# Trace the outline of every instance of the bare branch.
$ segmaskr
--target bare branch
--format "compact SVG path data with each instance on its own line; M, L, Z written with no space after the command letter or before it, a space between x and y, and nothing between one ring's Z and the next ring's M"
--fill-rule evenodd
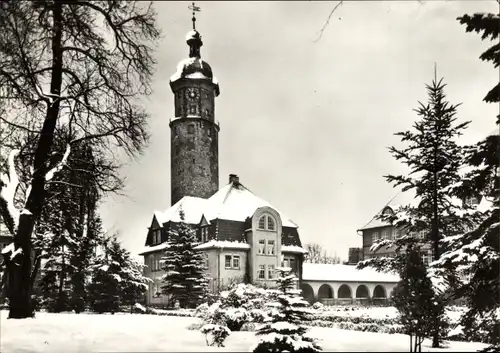
M342 0L332 9L325 23L319 32L319 36L318 37L314 42L317 42L322 38L324 31L329 24L332 16L333 14L339 6L343 4L343 0Z
M50 181L56 173L60 171L66 164L71 151L71 146L72 145L68 144L65 152L62 159L55 167L48 171L46 175L45 174L45 179L46 181Z
M20 150L12 150L9 156L8 163L8 174L2 173L0 176L0 211L5 222L11 234L14 235L18 225L19 219L19 212L14 203L15 195L19 185L19 180L15 165L15 160Z

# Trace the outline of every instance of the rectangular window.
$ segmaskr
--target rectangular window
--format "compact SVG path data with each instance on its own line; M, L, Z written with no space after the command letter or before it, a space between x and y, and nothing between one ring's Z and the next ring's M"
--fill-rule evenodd
M297 271L296 260L295 258L290 258L290 267L292 268L292 272L296 272Z
M231 268L231 264L232 256L230 255L225 255L225 268L228 269L226 268Z
M262 239L260 240L259 241L258 254L264 254L265 252L265 241L266 240Z
M273 265L268 265L267 270L268 268L268 279L273 279L274 277L275 266Z
M267 254L270 255L274 255L275 253L275 241L273 240L268 240L267 243Z
M208 239L208 229L209 228L205 227L201 229L201 242L206 242Z
M289 258L284 258L282 261L282 267L290 267L289 260Z
M189 134L193 134L194 132L194 124L190 124L189 126L188 124L188 132Z
M392 235L393 239L398 239L399 237L399 232L397 228L393 228Z
M387 230L383 230L382 233L382 239L386 240L389 239L389 231Z
M240 267L240 256L233 256L232 260L233 268L235 269L239 269Z
M373 232L373 241L374 243L378 241L379 239L379 233L377 232Z
M258 278L259 279L265 279L265 265L259 265Z

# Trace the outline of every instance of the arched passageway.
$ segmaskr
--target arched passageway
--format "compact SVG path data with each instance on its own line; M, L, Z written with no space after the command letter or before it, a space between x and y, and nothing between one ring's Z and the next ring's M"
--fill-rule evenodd
M380 285L378 285L374 288L373 297L376 298L386 298L386 292L384 287Z
M356 290L356 298L369 298L369 293L368 288L364 285L359 285Z
M321 285L318 291L318 299L330 298L334 298L334 295L333 290L330 285L326 284L322 284L324 285Z
M352 295L350 287L345 284L344 284L340 286L338 290L338 297L339 299L343 299L352 298Z
M314 301L314 292L312 288L309 284L305 283L302 283L300 287L300 288L302 291L302 295L304 299L311 303Z

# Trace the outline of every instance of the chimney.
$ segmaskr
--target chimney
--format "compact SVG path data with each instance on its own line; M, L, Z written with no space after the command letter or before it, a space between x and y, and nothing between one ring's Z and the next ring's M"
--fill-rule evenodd
M231 183L236 186L240 185L239 184L239 177L235 174L230 174L229 177L229 183Z

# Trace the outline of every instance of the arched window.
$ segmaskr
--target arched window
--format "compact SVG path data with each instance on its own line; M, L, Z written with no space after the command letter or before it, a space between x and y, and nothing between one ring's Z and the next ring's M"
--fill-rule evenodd
M275 224L274 219L270 216L268 216L267 219L267 229L270 230L275 230Z
M258 229L262 230L275 231L276 229L276 224L275 220L272 216L268 214L265 214L261 216L258 223Z

